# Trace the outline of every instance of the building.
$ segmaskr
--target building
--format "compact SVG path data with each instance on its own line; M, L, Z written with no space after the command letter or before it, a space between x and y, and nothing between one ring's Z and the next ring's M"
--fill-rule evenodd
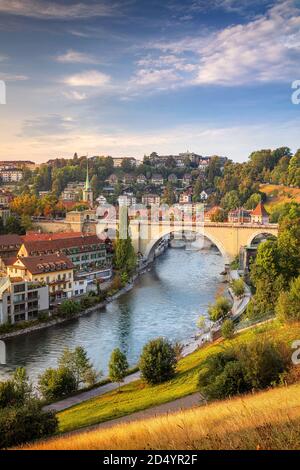
M180 194L179 199L179 204L190 204L192 201L192 195L188 192L184 192Z
M100 195L96 200L96 201L98 204L98 205L102 206L107 204L107 199L102 195Z
M135 182L135 178L134 176L129 174L125 174L122 178L122 183L126 185L127 184L131 184Z
M16 161L10 160L12 161L0 161L0 169L3 168L19 168L21 169L26 168L32 171L36 168L36 166L35 162L29 161L23 160L25 161Z
M251 211L247 210L243 208L239 208L237 209L236 209L229 211L228 216L228 222L233 223L250 223L251 221Z
M173 183L171 184L176 184L178 180L177 176L173 173L169 175L168 178L168 182Z
M85 185L83 182L70 182L61 194L61 198L63 202L68 201L77 202L81 200L82 199L82 195Z
M119 206L127 206L127 207L136 205L136 197L132 195L127 195L123 194L125 195L120 195L118 198L118 202Z
M154 174L151 179L151 183L156 186L160 186L163 185L164 181L163 176L159 174Z
M115 168L119 168L123 166L122 165L123 161L127 161L131 166L136 166L136 159L132 157L121 157L119 158L113 158L113 165Z
M145 176L142 174L141 174L137 176L136 180L137 184L146 184L147 180Z
M189 174L187 173L183 175L182 182L185 187L186 186L190 185L192 181L192 176Z
M57 253L55 254L51 254L36 256L17 257L8 264L7 265L7 275L12 278L16 277L20 278L24 281L33 281L42 283L49 286L49 293L50 303L54 303L66 299L71 298L73 293L74 270L74 266L68 257L63 254Z
M1 218L4 226L5 226L7 221L7 220L11 214L10 208L6 205L4 205L0 204L0 220Z
M90 185L89 177L88 160L87 161L87 169L86 180L84 188L82 192L83 196L83 201L88 203L90 207L93 207L93 193L92 189Z
M14 199L14 195L9 191L8 191L1 189L0 190L0 204L3 205L8 206L13 199Z
M10 168L0 167L0 180L5 183L16 183L22 180L23 174L23 173L22 169L18 168L8 167Z
M107 178L106 182L107 182L111 185L116 185L118 182L118 178L116 174L112 174Z
M160 205L160 200L161 200L160 196L159 196L155 194L146 194L142 196L142 204L146 206L156 205Z
M16 234L9 234L5 235L0 235L0 256L1 260L16 256L23 242L22 237Z
M0 280L0 324L6 324L4 323L14 324L20 322L36 319L42 313L49 312L49 287L38 282L25 281L19 278L2 277Z
M93 279L107 277L106 269L111 269L112 263L112 246L110 240L102 240L96 235L91 235L83 236L79 237L78 236L67 238L57 238L49 240L31 241L24 241L17 255L22 259L22 257L52 255L59 253L67 257L73 265L77 277Z
M251 213L251 222L253 223L264 224L268 224L269 222L269 215L265 208L263 203L261 201L257 206Z
M87 293L88 281L87 279L74 279L73 286L73 297L84 295Z

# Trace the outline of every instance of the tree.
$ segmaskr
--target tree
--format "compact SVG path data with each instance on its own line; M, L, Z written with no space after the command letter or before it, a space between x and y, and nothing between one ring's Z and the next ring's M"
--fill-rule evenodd
M127 210L127 207L120 207L120 231L115 242L114 263L116 269L122 272L126 272L129 276L135 271L136 265L137 260L128 230Z
M142 353L140 357L139 366L142 378L146 380L147 383L154 385L171 379L175 374L177 362L176 357L176 352L170 342L161 337L150 341L144 346Z
M65 367L74 375L75 379L76 388L78 389L81 384L93 385L96 382L97 374L92 365L90 361L84 348L78 345L73 351L67 348L64 351L58 361L59 368Z
M210 319L214 322L218 321L219 320L223 320L229 313L231 309L231 302L225 297L219 296L216 300L216 301L213 305L209 305L208 312Z
M176 202L176 198L172 183L170 182L169 181L166 185L166 186L163 193L163 202L171 206Z
M128 364L126 356L119 348L115 348L117 349L114 349L111 355L109 363L109 376L112 382L116 382L119 384L119 388L120 390L120 385L124 380L127 374L128 370Z
M228 319L223 322L221 329L222 336L226 339L232 339L234 335L234 324L232 320Z
M257 193L255 193L250 196L245 205L245 208L249 210L251 210L255 209L261 200L261 194Z
M231 285L230 285L235 296L240 298L241 297L244 295L245 291L245 284L243 280L241 279L236 279L231 282Z
M32 386L26 374L26 370L20 367L15 370L12 378L6 381L0 381L0 408L15 406L22 406L33 398L32 390Z
M56 369L52 368L46 369L43 374L40 375L38 379L38 387L41 394L45 400L50 401L54 401L70 394L77 390L77 384L75 376L73 372L68 367L62 366Z
M58 308L59 313L64 316L69 317L71 317L80 311L80 306L78 302L73 300L67 299L69 300L64 300Z
M291 281L290 288L287 292L284 291L280 293L276 306L276 314L279 319L285 321L300 321L300 276Z
M241 204L241 200L240 200L238 192L236 190L232 190L225 194L221 201L221 206L227 211L238 208Z

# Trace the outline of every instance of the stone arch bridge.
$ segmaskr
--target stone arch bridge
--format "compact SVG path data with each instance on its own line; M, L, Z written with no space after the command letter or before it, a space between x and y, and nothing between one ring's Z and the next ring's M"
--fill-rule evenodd
M146 220L131 220L129 223L129 230L136 253L140 253L147 259L151 256L156 245L164 236L174 233L193 232L207 237L220 251L224 259L224 264L228 264L239 254L241 246L250 246L255 237L264 234L271 235L276 237L278 234L278 224L268 224L264 225L256 224L241 224L204 222L200 224L191 222L165 221L149 222ZM108 229L112 231L118 230L119 226L118 222L111 222L104 219L97 222L97 231L98 235Z

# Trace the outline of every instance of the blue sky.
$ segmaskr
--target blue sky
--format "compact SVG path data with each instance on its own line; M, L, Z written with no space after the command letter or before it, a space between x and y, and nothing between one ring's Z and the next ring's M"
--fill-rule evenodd
M291 103L292 82L300 79L300 2L296 0L180 0L118 0L114 1L70 0L61 1L25 0L0 0L0 80L6 81L7 105L0 105L0 159L22 158L43 161L57 157L70 156L76 151L80 154L142 157L153 150L163 154L190 150L204 155L221 154L241 162L246 159L252 150L287 145L294 150L299 147L300 107Z

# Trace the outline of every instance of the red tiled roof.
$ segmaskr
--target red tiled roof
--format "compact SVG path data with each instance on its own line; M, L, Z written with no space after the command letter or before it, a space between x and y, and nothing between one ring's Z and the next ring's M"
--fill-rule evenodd
M51 239L45 240L36 240L24 241L24 246L29 254L29 255L34 254L39 252L41 253L51 251L55 252L64 249L73 248L78 247L78 248L96 244L103 243L103 239L101 239L96 235L82 236L81 237L77 236L70 238Z
M22 238L24 242L47 240L59 240L63 239L68 238L82 237L83 236L82 232L72 232L68 231L70 232L49 233L27 232L26 235L22 236Z
M5 246L15 245L20 246L22 245L22 238L20 235L14 234L8 234L6 235L0 235L0 246L4 247Z
M62 254L52 254L50 255L39 256L25 257L19 258L19 259L28 271L32 274L39 274L48 272L63 271L69 269L73 269L74 267L73 263L69 259L68 257ZM15 266L16 261L15 263L9 266ZM21 270L23 268L20 266Z
M269 215L265 208L263 203L261 201L253 211L252 211L251 215L262 216L267 216Z

